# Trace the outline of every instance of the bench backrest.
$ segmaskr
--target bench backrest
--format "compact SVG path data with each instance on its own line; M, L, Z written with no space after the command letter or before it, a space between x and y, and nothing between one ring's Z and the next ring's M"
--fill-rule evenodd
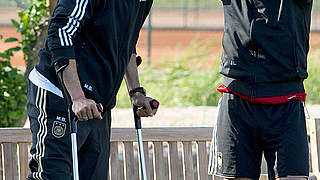
M207 174L208 157L209 141L211 140L212 128L206 127L201 128L197 127L190 127L188 128L144 128L142 131L144 149L146 162L147 176L149 180L153 179L158 180L166 179L179 180L183 179L188 180L198 179L201 180L206 180L209 178ZM2 162L0 167L2 171L0 176L0 180L7 180L24 179L29 172L28 166L29 150L32 141L30 129L14 128L4 128L0 130L0 143L2 147ZM111 180L137 179L141 175L138 160L137 136L135 129L125 128L113 128L111 138L110 167L109 172Z
M186 128L143 128L142 133L148 180L161 180L165 179L176 180L192 180L196 179L201 180L207 180L213 178L207 175L208 155L209 148L212 135L212 128L208 127L190 127ZM23 180L29 172L28 166L29 152L32 139L30 130L21 128L0 128L0 143L1 147L0 156L0 180ZM137 135L135 129L127 128L113 128L111 133L109 179L114 180L135 179L139 179L141 173L138 161ZM320 119L308 120L308 129L311 143L310 143L312 171L315 176L320 177L319 169L320 145ZM262 174L260 179L267 179L267 176ZM221 179L216 176L215 179Z

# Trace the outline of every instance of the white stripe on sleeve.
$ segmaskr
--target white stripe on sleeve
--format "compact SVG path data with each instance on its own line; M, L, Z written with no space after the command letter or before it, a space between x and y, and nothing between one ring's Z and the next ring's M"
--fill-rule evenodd
M86 8L88 4L88 0L76 0L76 3L74 8L71 14L68 18L69 18L68 23L62 28L60 28L58 34L60 39L61 45L62 46L71 46L73 45L72 41L72 37L75 32L76 32L80 25L80 22L83 18L84 17Z

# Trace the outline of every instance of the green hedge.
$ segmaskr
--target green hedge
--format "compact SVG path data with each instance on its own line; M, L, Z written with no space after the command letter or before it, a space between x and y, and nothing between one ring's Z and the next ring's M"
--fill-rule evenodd
M185 50L177 49L177 55L172 59L173 56L163 58L160 64L155 67L147 68L142 66L139 74L141 85L147 89L147 94L158 99L162 105L167 106L212 106L216 105L220 96L218 92L217 94L216 88L221 82L222 78L219 74L219 66L216 60L220 58L215 54L220 54L220 52L212 52L212 46L218 46L218 40L208 40L200 41L194 40ZM125 83L123 83L120 89L117 99L117 107L124 108L130 107L130 103ZM209 67L202 68L208 64L214 64Z
M222 2L218 0L155 0L153 4L153 8L169 8L167 9L177 8L181 9L185 8L194 9L192 8L209 9L221 9L222 7Z
M320 49L312 49L312 51L310 52L308 60L309 60L308 65L308 72L309 76L307 80L305 80L305 87L307 95L307 98L306 103L309 104L320 104L320 61L319 63L320 57Z
M12 67L9 62L10 61L5 61L1 60L0 63L0 120L0 127L10 127L15 126L16 122L21 120L24 116L25 112L26 96L26 82L23 73L17 69Z

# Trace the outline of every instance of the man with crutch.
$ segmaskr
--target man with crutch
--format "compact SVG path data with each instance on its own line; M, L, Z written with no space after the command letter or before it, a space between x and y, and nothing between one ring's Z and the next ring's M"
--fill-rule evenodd
M78 152L79 180L97 180L108 179L108 165L110 136L111 110L116 102L116 95L124 76L125 77L131 100L135 106L144 106L137 111L137 115L143 117L153 116L157 109L152 109L150 103L153 99L146 96L145 90L140 86L138 77L135 48L140 30L151 7L153 0L71 0L59 0L50 21L45 47L39 53L40 61L29 75L28 96L28 101L27 105L33 142L30 152L32 156L29 164L31 172L26 179L32 180L36 179L53 180L69 180L73 179L72 167L70 127L68 116L68 108L63 97L63 92L57 77L61 76L61 85L65 87L72 104L72 120L75 116L78 121L77 146ZM96 107L100 103L103 107L102 112Z

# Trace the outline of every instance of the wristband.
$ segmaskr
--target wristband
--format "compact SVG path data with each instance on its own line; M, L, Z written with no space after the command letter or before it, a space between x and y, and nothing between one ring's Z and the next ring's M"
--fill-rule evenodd
M129 95L131 99L135 93L138 92L139 92L146 96L146 90L142 87L139 87L135 88L129 91Z

